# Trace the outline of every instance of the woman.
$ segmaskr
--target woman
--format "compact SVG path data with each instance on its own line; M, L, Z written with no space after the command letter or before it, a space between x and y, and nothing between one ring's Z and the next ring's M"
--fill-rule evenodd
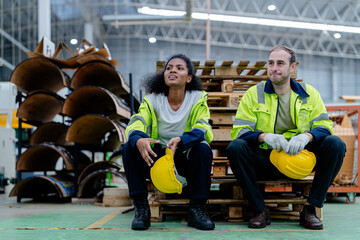
M213 138L211 126L208 122L210 115L207 103L207 93L203 89L201 81L196 77L193 66L189 58L181 54L172 56L166 63L164 70L159 74L148 77L142 84L147 94L139 108L138 114L132 116L126 130L128 141L124 146L123 153L123 161L129 188L129 193L135 207L135 217L132 223L132 230L146 230L150 225L150 211L147 198L148 194L146 180L149 176L150 169L155 160L164 155L166 147L170 148L174 156L175 165L180 176L186 177L190 201L188 225L197 229L208 230L214 229L214 224L210 219L204 207L209 195L211 181L210 176L212 162L212 152L209 144Z

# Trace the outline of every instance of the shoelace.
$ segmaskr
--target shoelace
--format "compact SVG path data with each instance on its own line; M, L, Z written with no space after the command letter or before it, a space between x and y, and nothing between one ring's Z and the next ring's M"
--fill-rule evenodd
M145 216L147 217L149 214L148 207L148 203L146 202L140 202L135 205L137 205L136 208L136 215Z
M208 215L205 209L205 207L201 206L193 206L192 209L193 207L194 214L200 218L201 219L206 218L207 220L208 216Z

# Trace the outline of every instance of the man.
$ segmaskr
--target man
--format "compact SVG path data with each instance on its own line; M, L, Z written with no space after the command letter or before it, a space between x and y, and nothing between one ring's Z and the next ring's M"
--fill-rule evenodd
M227 148L227 152L231 167L255 214L250 220L248 226L250 228L262 228L271 224L270 215L258 186L257 180L267 180L286 177L279 172L275 166L270 163L269 156L272 149L283 150L290 155L297 155L305 148L315 154L317 161L315 168L316 172L307 202L300 212L300 224L309 229L323 229L323 225L316 215L315 207L322 208L328 190L341 167L346 150L344 142L336 136L332 135L332 122L328 117L326 109L318 91L308 84L299 83L290 78L296 67L296 59L295 52L286 46L278 46L270 51L267 70L269 79L265 82L261 82L247 90L240 102L231 132L232 141Z

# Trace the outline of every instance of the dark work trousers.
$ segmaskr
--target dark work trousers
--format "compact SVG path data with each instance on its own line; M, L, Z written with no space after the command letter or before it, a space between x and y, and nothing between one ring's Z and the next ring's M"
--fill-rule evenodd
M227 152L231 168L244 192L245 197L249 200L249 204L255 212L261 211L265 206L264 199L257 183L257 180L265 180L286 179L287 177L278 171L276 167L270 162L269 157L272 150L264 150L257 147L259 146L250 146L245 140L237 139L230 143L227 148ZM311 189L307 201L314 206L321 208L326 197L327 192L341 167L346 150L346 145L338 136L330 135L319 141L309 143L305 148L314 153L316 157L315 174Z
M191 199L208 199L209 197L211 180L210 176L211 172L213 155L210 146L205 143L199 143L190 149L188 154L178 150L176 151L174 159L176 168L179 174L187 179L187 185L189 197ZM129 143L125 143L123 150L123 162L128 183L130 197L134 197L136 195L147 195L148 192L147 187L146 179L150 179L150 168L142 158L137 148L133 148ZM154 146L153 150L157 155L158 157L152 159L156 160L165 154L165 149L160 147L158 144Z

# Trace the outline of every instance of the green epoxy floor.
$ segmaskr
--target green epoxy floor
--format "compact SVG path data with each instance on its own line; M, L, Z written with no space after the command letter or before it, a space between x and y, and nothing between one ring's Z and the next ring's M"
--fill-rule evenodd
M354 204L347 204L344 196L327 200L324 207L323 220L325 229L321 231L311 231L299 226L298 222L292 221L273 220L271 225L263 229L256 230L247 228L247 223L232 223L220 221L215 221L216 229L212 231L201 231L187 227L186 220L179 217L169 217L163 222L152 223L149 231L133 231L129 228L135 212L120 213L121 208L108 208L91 205L77 205L69 203L35 203L24 200L20 203L16 203L16 198L9 198L0 193L0 240L28 239L45 240L63 240L67 239L86 240L92 239L107 240L124 239L128 240L137 239L204 239L208 240L223 239L295 239L342 239L360 239L360 200Z

